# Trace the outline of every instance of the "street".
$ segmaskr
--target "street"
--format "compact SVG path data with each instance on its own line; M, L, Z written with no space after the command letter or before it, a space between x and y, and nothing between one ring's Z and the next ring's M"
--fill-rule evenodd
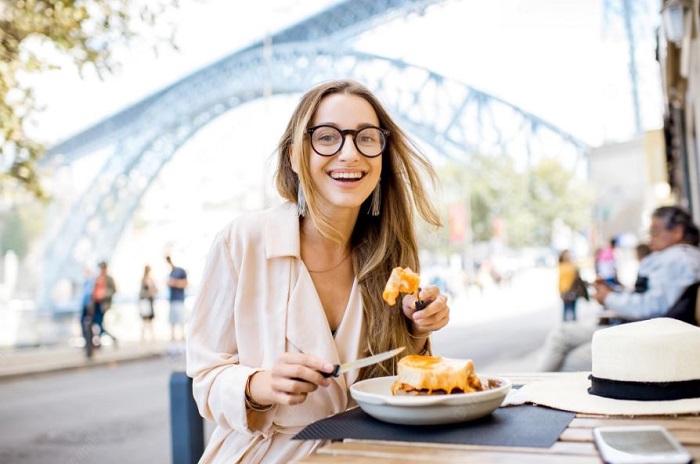
M184 369L183 358L162 357L157 359L29 377L0 383L0 424L0 462L8 464L41 464L54 463L77 464L99 462L104 464L145 463L171 463L168 382L171 371Z

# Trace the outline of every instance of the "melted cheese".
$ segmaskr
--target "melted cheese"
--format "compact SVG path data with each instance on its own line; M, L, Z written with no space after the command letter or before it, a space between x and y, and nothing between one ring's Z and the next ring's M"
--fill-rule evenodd
M475 373L473 361L468 359L463 360L429 356L413 355L407 355L398 362L398 377L392 386L392 394L396 394L400 390L408 390L425 391L428 395L437 390L443 390L449 394L456 390L463 393L485 390Z
M383 292L383 299L391 306L396 305L396 299L400 292L405 294L416 293L418 290L420 282L420 276L407 267L405 268L397 267L393 269Z

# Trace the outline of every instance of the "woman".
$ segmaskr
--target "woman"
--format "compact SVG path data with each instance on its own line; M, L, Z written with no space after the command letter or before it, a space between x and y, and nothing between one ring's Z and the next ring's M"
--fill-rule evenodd
M154 338L152 323L154 316L154 299L158 292L158 290L154 280L151 275L151 267L147 264L144 268L144 272L141 281L140 296L140 313L142 320L141 342L145 341L148 333L148 337L152 342Z
M563 321L568 320L568 314L571 313L571 320L576 321L576 303L579 296L574 287L580 277L577 269L571 259L568 250L563 250L560 254L558 268L558 287L563 303Z
M405 295L399 308L386 305L381 295L393 267L402 266L419 270L413 206L427 223L441 225L423 186L427 180L436 180L430 165L369 90L353 81L336 81L321 84L305 94L296 108L278 146L277 188L286 203L273 209L240 217L219 233L212 246L199 293L187 329L187 374L193 378L193 390L201 415L217 424L201 462L290 462L310 453L323 442L290 440L307 424L346 410L351 404L349 386L358 380L395 374L396 358L333 378L323 378L337 364L405 345L403 354L430 353L429 334L447 325L449 314L446 298L435 285L424 288L418 296L428 305L416 312L414 296Z

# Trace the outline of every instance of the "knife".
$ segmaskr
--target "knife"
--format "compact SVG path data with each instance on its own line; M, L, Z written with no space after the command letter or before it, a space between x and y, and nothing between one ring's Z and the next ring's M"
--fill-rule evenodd
M350 370L357 369L371 365L393 357L403 351L406 347L401 347L368 357L359 359L342 364L334 364L334 370L330 373L320 372L325 377L337 377L341 374Z

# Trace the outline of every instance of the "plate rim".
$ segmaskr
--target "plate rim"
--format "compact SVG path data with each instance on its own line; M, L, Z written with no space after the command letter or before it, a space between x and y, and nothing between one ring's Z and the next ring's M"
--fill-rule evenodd
M479 403L483 401L491 400L501 395L505 398L508 392L512 387L512 381L508 378L496 376L478 375L482 381L497 380L501 383L498 387L484 391L465 393L459 393L447 395L423 396L396 396L370 392L359 390L357 386L371 382L392 382L396 380L397 376L386 376L367 379L354 383L350 388L350 392L353 399L358 403L363 402L375 405L383 405L407 407L442 406L440 405L450 406ZM358 399L356 395L362 397Z

